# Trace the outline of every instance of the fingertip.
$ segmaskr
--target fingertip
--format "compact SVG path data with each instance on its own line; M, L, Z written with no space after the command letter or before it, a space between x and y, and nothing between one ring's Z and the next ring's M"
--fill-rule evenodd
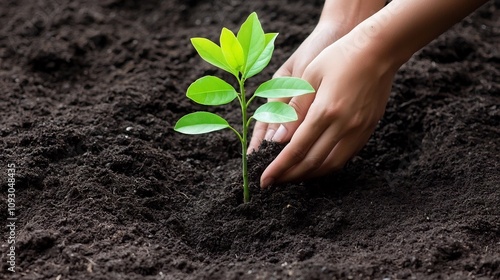
M275 180L273 179L275 178L269 177L263 177L265 178L261 178L261 180L260 185L261 189L265 189L271 187Z
M252 147L250 145L247 149L246 154L249 155L257 151L258 150L254 148L256 147Z
M247 148L247 155L252 153L258 151L260 146L262 142L262 138L252 137L252 138Z
M283 125L280 125L278 129L277 129L275 133L274 132L272 136L270 139L273 141L277 142L281 142L285 141L285 137L286 137L288 132L287 128Z
M276 130L271 128L268 128L264 137L264 140L269 141L271 141L273 138L276 132Z

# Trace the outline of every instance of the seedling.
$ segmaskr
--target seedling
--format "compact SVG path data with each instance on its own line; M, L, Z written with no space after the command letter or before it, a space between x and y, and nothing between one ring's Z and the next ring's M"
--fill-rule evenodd
M202 134L228 128L236 134L241 143L244 202L249 202L250 198L247 161L248 129L252 119L267 123L282 123L296 121L298 117L293 107L283 102L268 102L262 105L250 116L247 110L252 101L257 97L268 98L280 98L291 97L314 92L313 88L307 81L292 77L280 77L269 80L261 84L251 96L247 96L245 89L246 80L261 72L269 63L274 50L274 43L278 33L264 33L256 13L254 12L243 22L236 36L230 29L223 28L220 37L220 46L205 38L191 38L191 43L203 60L235 76L238 84L239 92L230 84L216 76L205 76L192 83L187 90L186 96L198 104L215 106L226 104L237 99L241 107L242 119L242 132L238 131L223 118L214 113L201 111L188 114L179 119L174 128L177 132L188 134Z

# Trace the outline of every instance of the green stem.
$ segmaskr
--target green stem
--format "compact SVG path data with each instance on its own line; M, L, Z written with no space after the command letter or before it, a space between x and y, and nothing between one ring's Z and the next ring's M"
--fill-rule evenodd
M242 167L243 183L244 199L244 203L250 202L250 195L248 177L247 155L246 153L248 144L247 137L248 133L247 106L244 86L245 79L238 79L240 90L241 96L240 101L242 112L242 135L241 139L242 147Z
M250 104L254 99L256 97L254 94L248 101L246 104L247 108L248 108Z
M243 141L242 137L238 131L231 126L229 126L229 130L230 128L236 135L240 141L241 142Z

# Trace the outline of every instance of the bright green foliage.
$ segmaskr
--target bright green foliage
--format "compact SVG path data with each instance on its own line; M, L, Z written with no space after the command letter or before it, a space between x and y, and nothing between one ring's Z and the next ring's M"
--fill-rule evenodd
M204 105L219 105L226 104L237 98L240 104L242 112L242 129L240 133L223 118L213 113L205 112L197 112L186 115L177 122L174 129L179 132L187 134L202 134L228 128L235 132L242 145L242 159L244 198L245 203L249 201L249 193L247 163L248 129L252 118L262 122L271 123L282 123L296 121L297 115L293 107L283 102L268 102L259 107L252 116L248 115L247 108L255 97L272 98L292 97L315 92L313 88L307 81L298 78L286 77L272 79L260 85L252 96L247 97L244 85L246 80L262 71L270 62L274 49L274 44L278 33L264 33L256 13L254 12L245 20L236 36L230 29L223 28L220 37L220 46L205 38L192 38L191 42L202 59L215 66L234 75L238 83L239 93L233 86L221 79L214 76L206 76L197 80L190 85L186 93L187 97L197 103Z
M265 34L265 47L261 53L257 58L255 62L252 66L248 68L246 73L245 74L245 78L249 78L262 71L269 63L271 59L274 49L274 42L276 38L278 35L278 33L267 33L269 34Z
M265 34L262 28L259 20L256 13L252 13L242 25L237 35L238 41L240 42L244 52L245 66L243 73L244 78L247 78L246 74L256 61L265 48Z
M297 120L297 115L293 107L289 106L289 105L282 102L268 102L259 107L254 113L252 117L258 121L269 123L282 123L291 122Z
M278 77L280 78L275 78L263 83L259 86L255 92L256 96L267 98L277 98L290 97L297 96L309 93L314 92L314 88L306 81L302 79L298 78L290 77Z
M206 105L219 105L226 104L234 100L238 95L234 87L229 84L223 80L217 77L213 76L206 76L197 80L188 87L187 93L187 97L199 104Z
M176 123L175 130L182 133L187 134L202 134L211 132L219 130L230 127L227 121L221 117L213 113L200 111L201 112L195 112L184 116Z
M245 62L245 57L244 52L242 46L236 37L233 32L226 28L223 28L221 33L220 40L221 49L226 61L231 68L239 72L244 66Z
M191 41L198 53L204 60L213 65L235 75L238 73L228 65L220 47L208 39L204 38L192 38Z

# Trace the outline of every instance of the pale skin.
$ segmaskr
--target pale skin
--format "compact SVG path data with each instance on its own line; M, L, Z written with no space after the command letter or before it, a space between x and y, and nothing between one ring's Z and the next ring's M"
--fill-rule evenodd
M311 34L275 74L275 76L291 76L303 78L310 82L316 90L316 93L282 100L295 108L299 117L298 121L279 125L270 125L257 122L254 129L248 152L256 151L263 139L284 143L289 142L272 163L266 168L261 177L260 184L263 189L273 184L301 180L324 175L340 169L365 145L383 114L389 97L393 79L397 71L414 53L486 2L487 0L394 0L384 7L385 1L373 0L326 0L319 23Z

